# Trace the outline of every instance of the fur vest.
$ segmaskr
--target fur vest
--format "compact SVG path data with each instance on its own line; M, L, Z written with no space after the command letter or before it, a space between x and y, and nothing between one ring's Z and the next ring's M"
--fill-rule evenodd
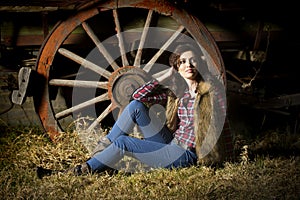
M215 94L215 88L211 83L201 81L198 86L195 99L194 108L194 129L196 141L196 153L198 157L198 163L200 164L207 165L218 164L224 161L226 158L225 152L227 152L225 143L221 133L223 128L225 118L225 114L220 105L219 104L220 101ZM168 101L166 107L166 124L173 133L177 128L178 123L177 122L178 118L177 116L177 112L179 104L179 99L173 96L169 96Z

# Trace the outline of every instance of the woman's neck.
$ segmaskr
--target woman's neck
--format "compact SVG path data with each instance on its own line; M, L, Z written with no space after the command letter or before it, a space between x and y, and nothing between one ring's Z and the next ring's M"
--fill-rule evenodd
M190 94L193 96L197 93L198 82L196 80L192 80L186 79L187 84L189 89Z

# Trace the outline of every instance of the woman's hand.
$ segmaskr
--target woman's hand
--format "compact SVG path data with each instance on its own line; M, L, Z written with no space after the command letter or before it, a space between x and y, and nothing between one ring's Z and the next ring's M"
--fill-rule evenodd
M170 89L176 96L182 96L187 87L186 81L182 78L182 76L173 68L171 67L167 69L153 75L153 79L154 77L159 83L165 87Z

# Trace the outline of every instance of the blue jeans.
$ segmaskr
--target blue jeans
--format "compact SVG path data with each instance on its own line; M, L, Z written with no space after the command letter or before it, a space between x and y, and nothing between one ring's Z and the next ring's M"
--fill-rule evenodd
M161 119L157 117L156 112L151 109L149 109L142 103L136 100L133 100L127 105L106 137L113 143L102 151L96 154L86 162L91 168L91 169L98 172L103 171L108 168L117 168L116 164L126 155L133 157L142 163L152 168L169 168L186 167L195 164L197 160L197 156L194 152L187 150L172 142L173 136L172 134ZM128 135L136 124L137 124L144 138L142 139L132 137Z

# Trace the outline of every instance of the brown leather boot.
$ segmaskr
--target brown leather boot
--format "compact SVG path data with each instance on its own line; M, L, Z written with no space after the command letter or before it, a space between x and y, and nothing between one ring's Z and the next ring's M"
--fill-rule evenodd
M83 163L81 164L76 166L76 167L65 170L54 170L48 169L41 167L37 167L36 172L39 179L41 179L45 176L49 176L60 173L65 174L72 174L76 176L91 174L92 172L92 171L90 167L87 163Z
M71 172L76 176L85 175L92 173L90 166L85 162L85 163L80 164L73 168Z

